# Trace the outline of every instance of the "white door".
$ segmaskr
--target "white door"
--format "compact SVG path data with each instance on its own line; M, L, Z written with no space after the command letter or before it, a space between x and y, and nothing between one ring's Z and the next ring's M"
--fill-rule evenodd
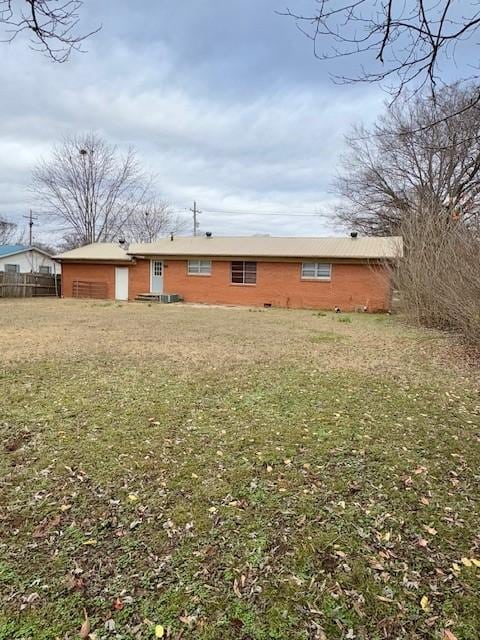
M128 284L129 274L129 269L124 267L116 267L115 272L115 299L127 301L128 300L129 288Z
M163 294L163 261L153 260L151 262L151 293L158 294Z

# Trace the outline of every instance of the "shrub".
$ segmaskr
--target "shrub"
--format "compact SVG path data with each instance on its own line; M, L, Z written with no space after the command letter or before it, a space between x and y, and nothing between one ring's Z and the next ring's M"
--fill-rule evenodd
M405 248L405 257L399 263L393 274L394 282L400 293L401 307L408 317L419 325L456 332L470 344L480 348L480 239L474 230L468 228L458 216L433 214L423 211L422 213L404 221L401 227Z

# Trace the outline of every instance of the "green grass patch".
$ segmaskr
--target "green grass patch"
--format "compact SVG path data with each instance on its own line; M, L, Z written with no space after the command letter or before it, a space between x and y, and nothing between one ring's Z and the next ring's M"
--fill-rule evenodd
M99 310L82 327L91 344L82 348L84 336L68 334L67 348L60 358L53 341L36 361L20 360L0 370L2 510L0 514L0 640L77 638L85 608L98 639L117 637L128 640L153 637L155 623L164 625L168 638L269 640L273 638L439 639L447 625L459 640L477 640L480 615L478 552L478 469L480 460L478 388L457 370L407 369L399 371L389 363L398 349L394 328L367 317L342 333L316 332L313 314L299 312L237 315L232 310L167 310L125 307ZM368 351L373 330L378 342L392 342L392 350L367 369L339 366L337 342L355 340L356 352ZM133 347L129 356L116 352L132 337L125 327L132 312L136 326L153 322L142 338L168 340L163 358ZM415 335L401 334L401 344L415 350ZM97 336L104 336L112 348L106 352ZM312 348L312 341L324 344L327 351ZM112 323L112 311L120 316L120 325ZM175 332L164 327L174 317ZM68 320L76 323L75 307Z
M326 343L337 342L345 340L345 336L331 332L324 331L326 332L321 332L314 335L309 340L314 343Z

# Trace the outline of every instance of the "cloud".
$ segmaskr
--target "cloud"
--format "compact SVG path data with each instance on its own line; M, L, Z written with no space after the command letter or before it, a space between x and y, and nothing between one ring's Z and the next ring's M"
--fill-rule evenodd
M156 10L156 27L141 28L137 4L118 2L115 17L88 45L89 53L75 56L67 65L55 65L17 42L7 48L0 74L5 96L0 105L2 136L0 143L0 214L19 217L34 204L27 191L31 170L39 156L44 156L63 136L95 129L122 150L133 144L146 169L155 174L159 190L178 212L188 210L195 198L204 213L201 217L202 228L223 234L265 233L311 235L331 232L335 229L328 217L298 214L331 211L333 201L329 187L342 146L343 135L358 118L371 119L381 108L383 96L377 89L368 87L336 87L313 76L319 68L299 35L286 35L286 24L271 12L275 3L267 1L268 9L255 12L255 1L233 3L235 10L225 11L224 3L184 2L181 9L172 0ZM205 21L205 13L213 6L218 9L215 22ZM54 231L45 220L42 239ZM87 16L92 25L102 17L98 12Z

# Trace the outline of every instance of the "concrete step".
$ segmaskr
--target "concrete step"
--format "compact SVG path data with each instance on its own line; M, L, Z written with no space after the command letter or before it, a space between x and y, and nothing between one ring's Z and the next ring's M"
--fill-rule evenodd
M160 300L161 294L143 293L138 295L135 299L137 301L153 301L160 302Z
M135 299L136 301L145 302L154 302L166 304L177 302L181 302L182 298L177 294L163 294L147 293L143 293L138 295Z

